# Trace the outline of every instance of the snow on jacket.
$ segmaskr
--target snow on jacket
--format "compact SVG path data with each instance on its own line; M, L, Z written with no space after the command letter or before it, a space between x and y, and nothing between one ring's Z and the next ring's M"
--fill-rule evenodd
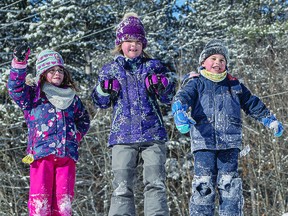
M54 154L59 157L69 157L76 161L78 160L78 153L79 137L82 138L87 132L90 125L90 121L88 113L84 107L79 97L76 94L72 103L67 109L63 110L58 109L49 102L45 94L42 91L38 98L38 87L29 86L25 84L26 69L19 69L11 68L10 75L8 81L8 90L11 97L23 111L28 129L28 143L27 154L34 154L34 160L39 159L49 155Z
M167 141L167 136L157 99L162 103L169 104L172 100L175 93L175 82L174 73L169 71L157 60L140 57L130 60L125 59L123 56L117 56L115 60L103 66L102 70L100 71L98 81L92 93L92 98L96 107L103 108L107 108L113 105L113 111L112 124L109 139L108 146L111 146L115 144L125 144L130 143L147 142L155 140ZM149 94L146 89L144 81L148 74L164 74L169 79L169 83L164 92L159 95L153 94ZM118 96L115 100L112 100L111 96L102 96L97 90L98 84L105 79L113 79L111 78L117 79L121 85L121 89Z
M184 81L182 87L176 94L173 101L179 100L183 105L185 104L191 107L191 117L196 121L195 125L191 127L190 133L191 137L191 145L192 151L195 151L203 149L216 150L220 150L232 148L242 148L242 130L241 109L248 115L260 122L262 118L270 116L271 114L262 101L251 93L246 87L235 78L234 79L229 73L224 80L220 82L213 82L200 75L199 77Z

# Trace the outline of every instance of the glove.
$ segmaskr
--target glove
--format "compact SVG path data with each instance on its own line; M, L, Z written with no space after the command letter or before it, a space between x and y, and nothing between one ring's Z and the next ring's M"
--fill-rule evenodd
M159 94L161 94L165 89L168 86L169 82L168 78L162 74L149 74L145 79L145 84L147 89L149 93L154 94L154 93Z
M26 64L30 54L30 48L27 42L24 43L16 47L13 52L13 56L14 60L16 60L19 64L20 62Z
M188 106L186 105L181 105L183 104L179 101L177 101L172 104L172 112L176 126L180 133L184 134L190 131L191 125L192 125L196 124L195 120L189 117L188 116L186 110L187 112Z
M274 115L272 115L270 116L262 119L262 121L263 125L271 129L273 129L274 133L275 138L276 137L280 137L283 134L284 130L282 123L278 121Z
M101 83L101 88L104 93L107 93L114 97L116 97L117 96L120 89L120 84L118 80L116 79L109 79L107 80L103 80Z
M276 137L278 137L282 136L284 129L282 123L276 120L276 121L271 122L269 126L270 129L273 129L274 133L275 138Z

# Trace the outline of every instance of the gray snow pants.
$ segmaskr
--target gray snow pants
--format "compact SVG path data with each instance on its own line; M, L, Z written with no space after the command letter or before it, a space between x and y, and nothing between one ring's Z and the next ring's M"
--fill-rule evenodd
M160 141L153 141L155 142L143 143L136 143L124 145L115 145L112 149L112 168L114 176L113 185L114 190L111 199L109 214L109 216L135 216L136 212L134 198L134 183L136 174L136 170L141 152L143 163L144 202L144 216L168 216L169 214L167 202L165 179L166 175L165 171L166 153L166 147L164 142Z

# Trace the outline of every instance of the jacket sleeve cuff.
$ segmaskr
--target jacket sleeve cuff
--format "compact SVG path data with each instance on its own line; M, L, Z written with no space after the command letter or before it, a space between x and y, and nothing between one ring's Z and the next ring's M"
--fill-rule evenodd
M96 87L97 92L102 96L109 96L110 94L109 93L105 93L103 92L101 87L100 84Z
M23 62L19 62L15 59L13 59L11 63L11 66L14 68L19 69L23 69L27 67L27 61Z

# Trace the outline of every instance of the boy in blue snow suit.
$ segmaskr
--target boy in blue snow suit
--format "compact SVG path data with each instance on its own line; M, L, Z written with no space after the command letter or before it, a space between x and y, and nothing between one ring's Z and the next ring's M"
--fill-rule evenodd
M127 13L116 29L115 53L117 54L113 61L103 66L92 94L93 101L96 107L103 108L113 107L113 113L111 129L108 144L112 149L112 168L114 176L113 183L113 191L109 213L109 216L119 215L133 216L137 215L136 213L134 199L134 184L136 172L136 168L138 164L138 158L142 157L143 163L144 205L144 212L145 216L159 215L164 216L169 215L166 194L165 178L166 176L165 172L166 150L165 143L167 136L161 112L158 104L158 100L163 103L170 104L175 93L175 80L172 72L162 65L159 60L149 58L144 51L147 44L144 28L142 23L135 13Z
M177 129L182 133L186 133L190 131L191 140L191 146L194 157L194 171L195 175L192 184L192 195L190 201L190 216L213 216L215 208L215 187L217 186L219 197L219 215L224 216L239 216L243 215L243 207L242 182L238 175L238 155L241 148L242 132L241 109L247 114L267 127L274 130L274 134L277 138L283 134L283 126L267 108L259 98L255 96L241 83L227 72L228 55L228 51L223 41L215 39L208 42L200 55L199 62L199 74L190 74L188 78L184 80L180 89L176 94L173 101L172 111ZM190 112L191 117L187 114L188 108L192 108Z

